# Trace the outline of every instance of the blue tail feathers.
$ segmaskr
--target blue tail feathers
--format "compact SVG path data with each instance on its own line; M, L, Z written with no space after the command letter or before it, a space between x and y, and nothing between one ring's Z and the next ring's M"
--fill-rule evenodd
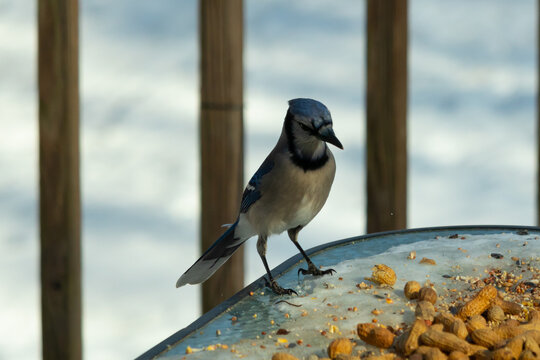
M235 237L235 231L238 224L238 219L220 238L213 243L210 247L178 280L176 284L177 288L187 284L196 284L204 282L207 279L232 256L232 254L248 239L242 239Z

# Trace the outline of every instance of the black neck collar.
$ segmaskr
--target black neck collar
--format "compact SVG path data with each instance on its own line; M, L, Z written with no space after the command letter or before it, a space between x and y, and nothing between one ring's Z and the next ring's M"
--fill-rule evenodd
M307 157L303 157L301 153L297 147L292 127L293 125L293 116L288 110L285 120L285 132L287 137L288 149L292 162L297 166L303 169L305 172L319 169L320 168L325 165L329 158L326 151L324 152L322 156L315 158Z

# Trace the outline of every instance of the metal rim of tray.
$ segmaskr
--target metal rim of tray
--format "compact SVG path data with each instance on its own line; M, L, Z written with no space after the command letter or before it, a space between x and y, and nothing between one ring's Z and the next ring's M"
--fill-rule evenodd
M208 323L217 316L245 297L251 292L265 287L264 275L241 290L231 297L204 314L188 326L178 331L136 358L136 360L141 360L152 359L166 351L192 333L197 331ZM377 238L393 235L428 232L445 231L454 231L503 230L514 231L525 230L540 231L540 227L532 226L506 225L460 225L456 226L446 226L417 228L373 233L326 243L312 248L305 252L311 256L321 251L355 242L373 240ZM272 270L272 274L277 278L301 261L303 256L299 253L285 261Z

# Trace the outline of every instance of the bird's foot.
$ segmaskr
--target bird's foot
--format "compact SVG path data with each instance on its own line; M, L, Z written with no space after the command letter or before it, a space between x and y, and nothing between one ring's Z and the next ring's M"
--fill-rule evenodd
M290 295L294 294L298 296L297 292L292 289L286 289L277 284L276 280L269 281L265 278L264 277L266 285L266 286L270 288L275 294L280 295Z
M321 270L316 267L313 263L310 263L307 270L305 269L300 268L298 271L298 276L299 276L301 272L303 275L311 274L309 275L317 276L321 276L329 274L332 275L336 272L334 269Z

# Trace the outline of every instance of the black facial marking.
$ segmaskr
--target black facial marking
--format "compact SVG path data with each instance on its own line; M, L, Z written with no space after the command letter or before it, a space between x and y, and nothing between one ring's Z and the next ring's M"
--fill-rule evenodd
M300 126L303 130L308 132L312 132L312 129L304 124L303 123L299 123Z
M295 165L302 168L305 172L318 169L325 165L328 160L328 156L326 152L320 157L315 159L302 157L296 146L295 139L292 128L294 120L294 116L288 110L285 120L285 130L288 142L288 149L291 156L291 159ZM315 130L309 129L313 132Z

